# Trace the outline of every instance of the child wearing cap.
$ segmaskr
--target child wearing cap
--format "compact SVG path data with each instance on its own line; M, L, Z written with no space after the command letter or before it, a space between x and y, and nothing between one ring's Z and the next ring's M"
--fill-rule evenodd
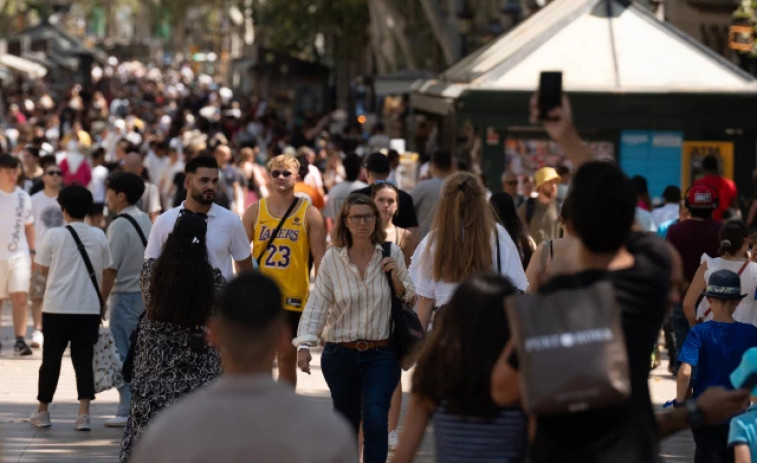
M746 463L757 462L757 387L754 383L754 378L757 373L757 348L750 348L744 355L739 366L730 376L733 386L738 388L751 387L752 404L746 412L733 418L730 424L730 430L728 438L728 446L734 449L735 463Z
M743 355L749 348L757 347L757 328L749 324L737 322L733 319L733 314L742 298L747 295L741 293L740 276L732 271L724 269L712 273L703 294L707 299L713 312L713 319L695 326L691 329L678 356L678 360L681 364L677 378L677 395L674 405L678 406L684 404L689 397L689 388L693 389L691 399L696 399L707 387L716 386L732 388L729 376L737 367ZM729 451L727 446L729 429L728 422L717 425L702 426L692 430L696 446L695 463L734 461L729 456ZM692 383L692 368L698 369Z

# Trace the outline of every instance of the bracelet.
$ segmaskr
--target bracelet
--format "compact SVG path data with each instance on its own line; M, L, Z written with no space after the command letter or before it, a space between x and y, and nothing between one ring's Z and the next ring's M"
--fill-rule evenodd
M299 345L297 350L306 350L310 351L311 347L311 346L302 344L304 345Z

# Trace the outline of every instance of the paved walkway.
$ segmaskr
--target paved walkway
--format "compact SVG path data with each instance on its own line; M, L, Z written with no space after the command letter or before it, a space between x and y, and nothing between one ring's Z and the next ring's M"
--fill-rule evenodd
M78 406L73 369L66 353L64 360L55 400L50 409L53 426L48 429L38 429L28 424L25 419L36 407L38 371L42 354L36 349L31 357L14 357L12 353L13 338L10 307L6 304L0 311L1 326L0 337L3 347L0 353L0 463L30 462L113 462L117 460L122 430L103 427L103 422L115 412L119 395L113 390L100 393L92 404L92 432L75 432L73 425ZM328 390L320 370L320 356L315 354L311 376L300 373L298 392L326 406L331 406ZM693 458L693 443L689 432L685 431L664 441L662 453L666 462L690 462ZM665 369L666 361L651 374L650 383L654 403L661 403L673 397L675 392L675 383ZM433 432L429 429L415 461L419 463L431 463L435 461L434 455ZM410 374L404 372L402 380L406 399L403 404L403 416L408 397Z

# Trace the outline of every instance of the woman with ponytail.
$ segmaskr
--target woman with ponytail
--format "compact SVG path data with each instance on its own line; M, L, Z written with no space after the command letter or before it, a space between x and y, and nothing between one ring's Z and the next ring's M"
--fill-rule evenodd
M683 309L689 319L695 318L699 321L707 321L713 317L705 297L696 305L701 293L705 290L706 282L712 273L719 270L725 269L738 273L740 277L742 293L749 295L742 299L733 315L734 320L757 326L757 303L755 290L757 286L757 264L749 260L748 250L750 242L748 228L742 220L730 220L721 227L719 234L719 257L712 258L706 254L702 254L701 263L683 300Z
M428 235L420 242L413 255L409 271L416 289L417 303L416 310L423 326L427 328L433 309L442 307L448 303L458 285L474 274L494 272L509 278L515 288L524 291L529 287L517 248L507 231L495 221L495 213L486 198L485 189L476 176L467 172L458 172L449 176L442 185L439 201Z

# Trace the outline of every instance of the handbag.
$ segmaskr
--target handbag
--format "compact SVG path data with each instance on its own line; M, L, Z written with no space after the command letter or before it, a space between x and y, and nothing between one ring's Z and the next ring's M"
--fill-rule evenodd
M509 296L504 303L520 367L520 389L523 395L523 407L531 414L538 416L573 413L620 403L629 397L631 391L628 358L621 320L621 312L611 281L601 280L590 285L527 295Z
M425 333L423 329L419 318L412 308L397 296L391 276L389 271L386 273L391 293L391 316L392 326L390 338L402 370L408 371L415 363L422 349L425 337ZM391 242L385 242L382 246L382 259L390 256Z
M94 347L93 364L93 368L95 384L95 392L99 393L112 388L118 388L123 386L124 382L121 371L122 366L115 342L112 334L109 328L101 326L99 330L98 339Z

